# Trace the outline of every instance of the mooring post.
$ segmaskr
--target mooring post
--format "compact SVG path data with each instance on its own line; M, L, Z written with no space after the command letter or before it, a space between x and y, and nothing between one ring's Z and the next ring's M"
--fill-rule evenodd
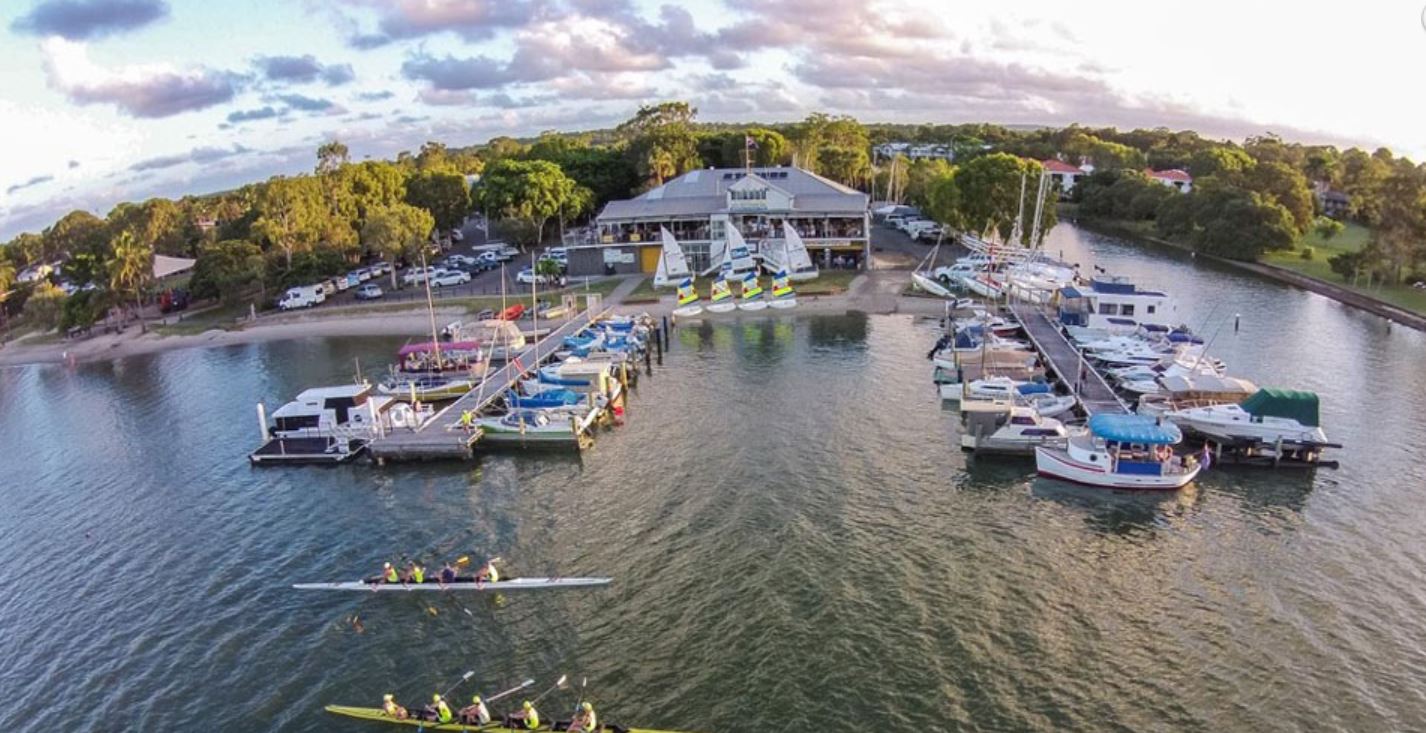
M1240 325L1241 314L1235 313L1235 317L1234 326L1235 333L1239 333Z
M663 366L663 356L664 352L666 335L660 331L655 334L656 338L657 358L659 365Z

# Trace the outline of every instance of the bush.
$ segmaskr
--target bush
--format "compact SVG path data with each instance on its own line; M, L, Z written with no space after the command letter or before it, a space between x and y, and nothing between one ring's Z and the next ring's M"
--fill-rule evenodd
M58 322L67 297L63 290L51 283L45 282L35 289L32 295L25 304L24 311L25 316L33 323L43 329L47 330L55 328Z
M1308 261L1312 261L1315 256L1314 248L1310 246L1303 246L1298 256L1303 260Z
M1344 226L1342 222L1323 216L1318 216L1313 223L1313 227L1317 234L1324 240L1329 240L1344 230Z
M61 310L59 327L66 330L75 327L88 328L97 320L104 310L103 295L97 290L80 291L69 297L65 298Z

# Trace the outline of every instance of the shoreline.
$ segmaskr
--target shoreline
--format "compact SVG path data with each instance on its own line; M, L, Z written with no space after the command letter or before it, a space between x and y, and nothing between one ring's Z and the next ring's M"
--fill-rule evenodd
M1393 322L1426 332L1426 317L1374 297L1360 293L1333 283L1277 266L1259 262L1247 262L1202 253L1182 244L1138 233L1107 220L1081 218L1069 222L1076 226L1117 237L1176 249L1278 282L1326 297L1347 306L1363 310Z
M141 355L195 348L207 348L306 338L408 336L416 339L430 330L429 314L417 305L412 310L366 314L359 313L309 314L300 317L228 330L216 328L192 335L161 335L152 331L141 335L132 327L123 333L95 336L81 341L34 344L12 342L0 349L0 368L33 365L100 362ZM726 319L806 314L822 315L855 312L878 314L904 313L938 317L944 312L943 300L901 295L901 291L910 281L910 271L877 270L854 277L847 292L841 294L799 297L796 309L693 316L682 320ZM676 304L670 294L653 303L609 303L617 314L646 312L656 317L670 315ZM463 308L436 309L436 316L442 322L468 315Z

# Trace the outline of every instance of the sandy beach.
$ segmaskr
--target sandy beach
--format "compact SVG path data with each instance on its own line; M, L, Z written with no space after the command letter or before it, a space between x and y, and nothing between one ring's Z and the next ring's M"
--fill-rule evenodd
M417 305L409 311L364 313L350 309L340 312L313 311L299 315L270 315L232 329L214 329L191 335L161 335L152 331L142 334L134 325L121 334L99 335L83 339L29 344L25 338L0 347L0 366L92 362L179 349L213 347L289 339L347 336L418 336L430 331L429 315ZM846 294L798 297L798 306L788 311L760 312L756 316L791 316L813 314L832 314L856 311L871 313L909 313L937 318L945 311L942 300L900 295L910 278L907 271L880 270L854 278ZM646 312L656 316L668 315L676 305L671 294L654 303L613 303L616 313ZM436 309L437 323L443 324L469 316L462 308ZM743 311L722 315L706 314L698 318L719 318L756 317Z

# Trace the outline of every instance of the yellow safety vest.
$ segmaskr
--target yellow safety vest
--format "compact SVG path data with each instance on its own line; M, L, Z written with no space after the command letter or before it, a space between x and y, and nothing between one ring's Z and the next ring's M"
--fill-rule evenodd
M528 712L528 714L525 719L525 727L530 730L538 729L539 725L539 716L537 710L532 707Z
M389 583L394 583L399 582L399 576L397 572L394 567L387 570L385 580Z
M446 702L443 700L436 704L439 722L444 723L451 722L453 717L452 713Z
M392 717L397 717L397 712L399 707L393 700L388 702L385 702L383 707L386 714Z
M587 717L584 722L584 726L582 730L587 731L594 731L598 729L597 716L592 707L588 712Z
M413 571L413 578L415 583L419 584L424 583L425 573L424 568L420 566L414 566Z
M489 571L488 576L488 582L499 582L499 574L497 569L492 565L487 564L487 567Z

